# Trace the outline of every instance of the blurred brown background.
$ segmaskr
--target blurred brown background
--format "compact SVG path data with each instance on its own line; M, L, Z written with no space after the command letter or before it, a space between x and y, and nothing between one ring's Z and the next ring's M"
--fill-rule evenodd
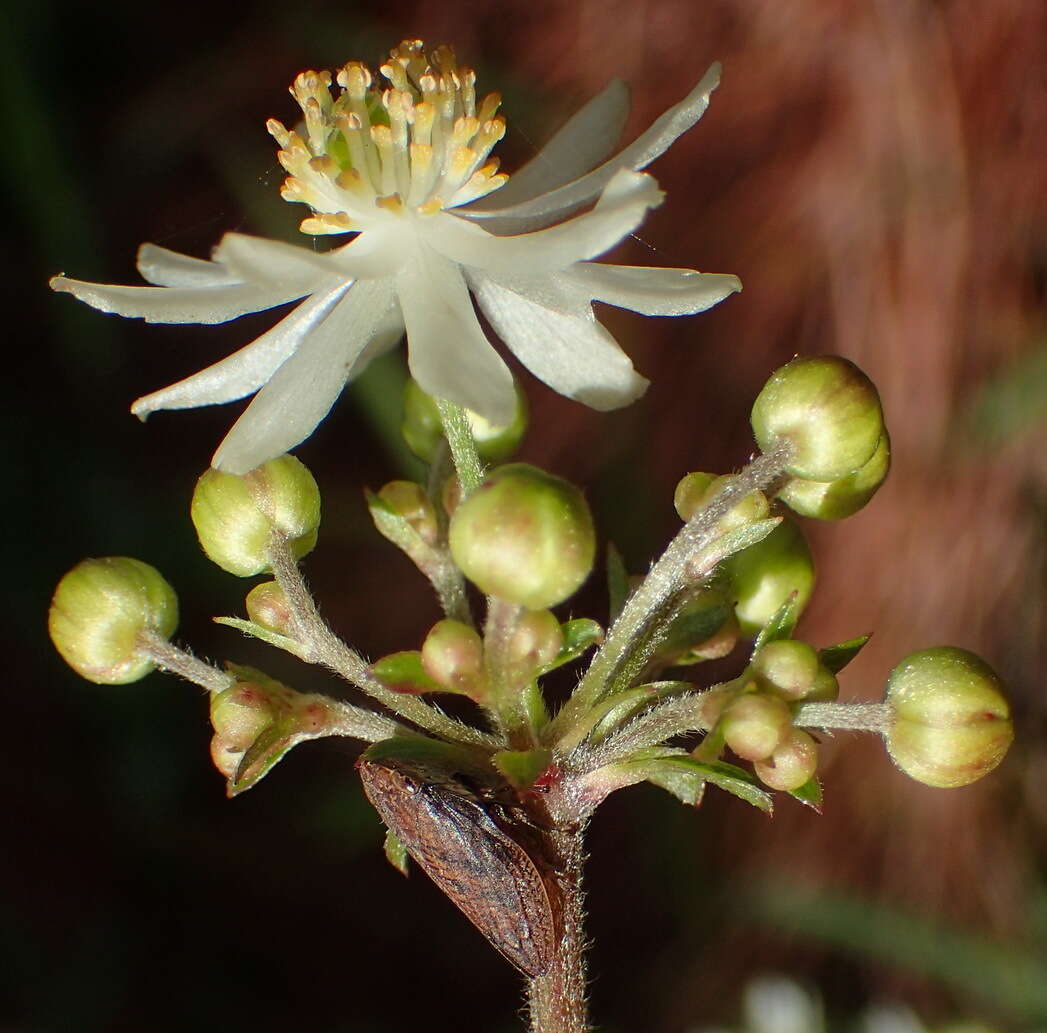
M134 283L133 252L143 239L200 256L230 228L295 239L297 216L276 194L281 176L263 120L295 118L285 87L299 70L379 57L405 35L452 43L486 89L502 91L510 131L499 152L510 172L613 74L633 85L632 136L689 89L714 58L724 61L723 82L702 122L651 168L669 196L616 260L738 273L746 289L702 317L661 321L609 310L603 317L654 385L638 406L605 417L566 402L527 378L534 427L521 456L584 483L604 528L638 572L676 527L671 488L688 469L730 470L749 455L748 405L770 371L797 353L838 352L857 361L880 386L895 448L892 478L866 511L842 525L810 526L821 580L801 633L816 644L877 632L843 680L845 695L871 699L903 653L946 641L981 652L1013 687L1019 741L1003 767L983 785L951 792L922 789L893 770L877 744L842 735L825 750L826 813L820 818L785 800L771 821L715 794L697 814L649 788L612 798L594 821L590 880L594 1018L607 1033L684 1033L734 1016L740 985L770 967L820 987L835 1018L884 993L907 999L932 1019L976 1014L1007 1030L1047 1023L1047 765L1042 698L1044 676L1047 353L1043 305L1047 267L1047 8L1038 0L876 0L866 4L812 0L503 0L499 3L277 4L84 5L7 0L0 40L0 104L5 144L7 372L8 652L3 788L9 844L0 855L5 915L0 930L0 1023L17 1033L163 1033L234 1026L264 1033L519 1029L516 977L420 875L404 883L381 859L379 824L360 796L349 743L321 743L298 750L255 791L229 804L207 759L207 710L195 690L158 676L125 688L80 683L52 654L42 627L55 580L83 555L134 554L163 569L183 595L182 637L205 656L256 663L306 690L338 687L210 624L210 615L241 612L243 585L213 570L196 550L186 506L192 483L235 415L231 408L157 416L144 428L126 414L130 400L227 354L272 321L266 314L216 328L157 327L107 318L46 291L49 274ZM359 490L401 473L381 414L390 410L381 378L371 378L299 452L325 489L325 530L307 571L331 621L369 656L416 645L437 613L417 575L370 530ZM583 599L595 615L606 605L596 583Z

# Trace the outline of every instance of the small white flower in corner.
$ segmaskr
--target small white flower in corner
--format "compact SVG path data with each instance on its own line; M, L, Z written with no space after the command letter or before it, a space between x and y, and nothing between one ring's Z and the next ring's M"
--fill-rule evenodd
M97 285L57 276L50 284L101 310L158 323L217 323L298 300L301 304L257 340L197 374L134 402L135 415L228 402L258 393L212 458L214 467L243 473L304 441L328 412L346 383L377 353L396 344L406 328L410 373L428 393L461 404L497 424L509 423L516 405L511 373L481 331L469 292L504 342L533 374L559 392L602 411L626 405L640 395L648 384L592 313L593 299L653 316L702 312L742 286L734 275L592 263L636 228L663 196L652 176L639 172L701 118L720 75L715 64L686 98L663 114L639 139L609 159L628 113L627 88L617 79L583 107L509 183L489 154L506 129L495 93L476 103L473 70L458 66L449 47L427 52L418 40L401 42L381 69L381 86L364 65L351 61L335 76L342 92L332 98L329 72L302 72L290 89L305 114L297 132L272 119L267 128L280 144L279 160L289 174L281 195L313 209L300 228L308 234L355 234L349 244L324 252L235 233L225 234L208 262L145 243L138 253L138 268L151 287Z

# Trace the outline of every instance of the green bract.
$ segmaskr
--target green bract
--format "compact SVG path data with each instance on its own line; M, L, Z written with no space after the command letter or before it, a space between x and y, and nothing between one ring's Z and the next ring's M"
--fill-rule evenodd
M296 558L305 555L315 546L320 518L320 496L316 483L308 469L293 456L285 455L267 462L243 476L210 469L198 479L191 505L191 517L201 545L208 557L223 569L238 576L250 576L268 570L270 541L274 532L288 538Z
M526 464L511 464L494 470L475 492L457 506L449 524L449 547L461 571L486 593L531 609L544 609L563 601L577 590L592 569L595 551L595 534L589 509L581 492L571 484Z
M887 749L895 763L913 779L934 787L960 787L981 778L999 764L1013 740L1013 725L1001 682L989 666L973 653L954 647L938 647L911 654L894 669L888 678L886 700L893 709L893 719L886 736Z
M107 557L82 561L62 578L55 591L49 614L49 634L56 648L69 665L87 680L103 684L123 684L137 681L154 669L154 663L142 649L139 637L149 631L165 638L172 634L178 622L178 603L173 589L155 568L136 559L125 557Z
M784 442L792 449L785 469L794 476L819 481L833 481L857 471L871 459L883 432L883 419L878 393L869 378L854 364L836 355L795 359L772 374L754 403L750 419L756 440L766 453Z

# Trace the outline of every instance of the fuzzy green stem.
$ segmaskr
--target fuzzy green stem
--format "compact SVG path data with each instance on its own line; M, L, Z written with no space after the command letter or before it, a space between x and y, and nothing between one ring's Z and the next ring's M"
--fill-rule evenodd
M461 488L463 498L468 497L479 485L483 478L483 466L479 458L464 408L454 403L437 398L437 405L446 438L451 451Z
M686 523L627 602L609 631L605 642L571 697L554 720L551 732L554 739L569 733L571 729L601 697L658 617L668 601L695 576L687 570L688 562L720 536L719 521L740 501L753 492L765 488L781 476L789 457L789 446L784 444L774 451L761 455L734 477L712 502Z
M496 750L500 745L494 737L452 718L415 696L395 692L380 682L360 655L340 640L320 617L287 541L275 535L270 546L270 563L274 576L284 591L296 630L295 637L307 651L306 658L311 662L323 664L395 713L445 740Z
M582 832L579 828L567 831L553 830L546 837L554 854L554 877L561 910L561 927L559 943L549 971L529 981L528 998L531 1033L587 1033L593 1028L588 1024L585 994L585 941L583 929L583 901L582 878L583 856Z
M884 735L891 727L893 709L889 703L866 703L846 704L827 702L802 704L797 710L794 720L795 726L828 729L866 731Z
M518 685L510 653L511 641L524 607L495 597L488 597L487 618L484 631L484 656L488 683L489 699L498 727L514 749L530 749L536 745L530 725L523 695L526 684Z
M197 658L187 651L183 650L153 631L143 631L137 638L138 647L163 671L175 674L205 689L211 693L218 693L228 688L235 683L236 677Z

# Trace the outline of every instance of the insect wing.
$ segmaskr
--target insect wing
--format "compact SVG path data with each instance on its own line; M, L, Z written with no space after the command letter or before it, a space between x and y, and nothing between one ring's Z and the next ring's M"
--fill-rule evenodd
M365 792L390 830L399 838L411 856L443 892L510 962L532 979L549 969L556 945L555 922L546 883L528 852L495 822L481 800L465 792L417 778L398 769L363 760L358 765Z

